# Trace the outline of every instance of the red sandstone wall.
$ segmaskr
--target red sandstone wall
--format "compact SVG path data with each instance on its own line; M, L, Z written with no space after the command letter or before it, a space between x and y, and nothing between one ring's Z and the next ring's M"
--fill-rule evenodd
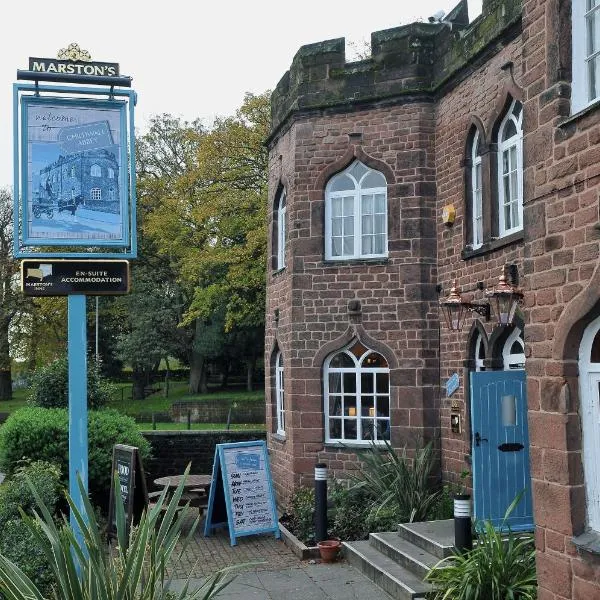
M424 102L391 108L366 110L346 115L332 114L295 122L272 146L270 188L274 194L280 179L287 181L288 241L286 270L278 273L268 272L267 325L267 358L276 341L284 352L286 384L287 433L285 441L269 438L279 500L284 502L293 486L311 483L316 462L323 459L337 476L355 467L356 457L352 451L324 447L322 364L327 355L344 347L357 331L364 344L383 353L390 363L392 444L414 446L416 436L434 437L438 430L437 389L438 314L435 294L436 271L434 163L433 159L434 117L432 104ZM353 162L355 156L384 173L388 181L389 258L385 260L326 263L323 259L324 189L327 179ZM348 313L348 301L360 299L361 311L357 317ZM281 316L276 326L271 316L278 307Z
M566 120L570 113L570 3L526 0L523 6L523 41L526 132L525 140L526 156L526 255L524 266L527 276L526 301L531 322L527 337L529 355L527 361L530 438L540 593L539 600L600 600L600 559L585 552L577 554L571 536L581 534L585 527L585 496L582 467L577 356L583 328L597 315L599 232L597 228L600 185L600 113L597 107L577 118Z
M476 118L482 124L489 144L492 138L492 127L502 113L508 92L518 93L509 68L501 68L512 61L512 72L517 85L521 83L521 42L519 37L505 47L482 66L474 71L461 83L441 98L437 106L436 139L437 224L439 283L443 286L440 297L447 296L454 280L463 291L474 300L484 299L482 291L465 292L475 289L477 282L483 282L485 288L494 287L506 264L518 264L521 280L523 276L523 242L522 237L505 246L465 260L460 256L467 242L465 216L465 164L468 133ZM489 336L495 320L485 323L479 315L473 313L467 317L462 333L450 331L442 323L441 336L441 357L440 374L442 390L441 409L442 447L442 467L445 480L456 480L456 475L465 469L470 470L470 465L465 459L470 453L468 369L463 364L468 358L467 348L471 327L476 318L481 320ZM463 419L463 434L455 434L450 431L450 401L456 401ZM442 206L453 204L457 211L456 220L452 226L443 225L441 218ZM444 384L454 372L459 374L460 386L450 399L446 397ZM488 176L483 184L489 188L495 184ZM484 178L486 173L484 161Z

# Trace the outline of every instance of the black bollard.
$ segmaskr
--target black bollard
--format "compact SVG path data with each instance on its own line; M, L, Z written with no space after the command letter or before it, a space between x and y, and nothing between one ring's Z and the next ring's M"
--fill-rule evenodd
M454 496L454 530L455 546L458 552L463 552L472 550L473 544L471 522L471 499L469 494L458 494Z
M328 525L327 520L327 466L323 463L319 463L315 465L315 515L314 519L315 523L315 541L318 542L327 539L327 529Z

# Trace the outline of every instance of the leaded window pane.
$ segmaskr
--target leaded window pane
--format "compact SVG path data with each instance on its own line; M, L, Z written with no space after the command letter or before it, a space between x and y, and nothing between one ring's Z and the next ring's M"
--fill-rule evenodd
M334 395L330 395L329 400L329 416L341 416L342 412L342 401L341 396Z
M343 213L342 209L343 207L343 198L339 197L335 197L331 199L332 215L333 218L341 217Z
M390 417L389 404L389 397L381 397L381 396L377 398L377 417Z
M377 188L386 187L387 183L382 173L375 171L371 171L363 180L361 183L361 187L364 189L370 189Z
M342 439L342 434L341 419L330 419L329 421L330 437L333 439Z
M373 195L362 195L361 200L361 207L363 215L369 215L373 214L373 199L374 201Z
M335 256L341 256L342 254L342 238L337 237L339 238L332 238L332 255Z
M368 169L364 164L357 160L351 167L349 171L352 176L356 179L356 181L360 182L361 178L367 173Z
M331 192L346 191L355 189L355 184L353 180L347 174L343 174L336 177L332 183L330 189Z
M375 213L381 214L385 214L386 212L386 196L383 194L376 194L375 197ZM384 184L385 186L385 181Z
M357 423L356 419L344 419L344 439L349 440L357 440Z
M356 391L356 376L354 372L350 373L343 373L343 392L346 394L350 393L354 394Z
M389 377L388 373L376 373L376 389L377 393L388 393L389 389Z
M354 238L353 236L349 236L344 238L343 243L343 254L346 255L352 255L354 252Z
M375 243L374 254L383 254L385 251L385 234L378 234L375 236Z
M374 253L373 240L373 236L371 235L363 235L362 238L362 253L365 255L369 255Z
M372 393L374 392L374 374L367 372L363 372L361 376L361 389L363 394Z

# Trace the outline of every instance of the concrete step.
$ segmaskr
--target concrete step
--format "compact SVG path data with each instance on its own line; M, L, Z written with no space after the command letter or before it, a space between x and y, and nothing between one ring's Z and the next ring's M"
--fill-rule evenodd
M396 600L410 600L423 599L431 589L430 585L423 582L422 578L400 565L373 546L369 540L351 542L343 542L343 548L344 554L349 563L356 567L376 584Z
M440 559L447 557L453 553L454 545L454 519L436 521L407 523L398 525L398 535L402 538Z
M407 569L422 579L426 576L430 569L438 563L440 559L436 556L417 546L405 539L399 536L397 532L382 532L378 533L370 533L369 540L371 545L401 566Z

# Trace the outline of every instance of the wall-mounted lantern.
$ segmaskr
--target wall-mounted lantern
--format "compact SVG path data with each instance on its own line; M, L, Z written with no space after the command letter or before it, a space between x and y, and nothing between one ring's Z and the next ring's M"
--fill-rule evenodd
M517 307L523 300L523 292L515 285L508 282L504 272L499 278L498 284L494 287L485 291L485 296L489 301L475 303L467 301L463 298L455 281L448 296L439 303L449 330L458 331L462 329L467 312L475 312L489 321L492 305L496 314L498 325L503 326L512 325ZM516 265L510 265L510 271L513 275L513 280L516 276ZM483 284L479 282L476 289L483 290Z

